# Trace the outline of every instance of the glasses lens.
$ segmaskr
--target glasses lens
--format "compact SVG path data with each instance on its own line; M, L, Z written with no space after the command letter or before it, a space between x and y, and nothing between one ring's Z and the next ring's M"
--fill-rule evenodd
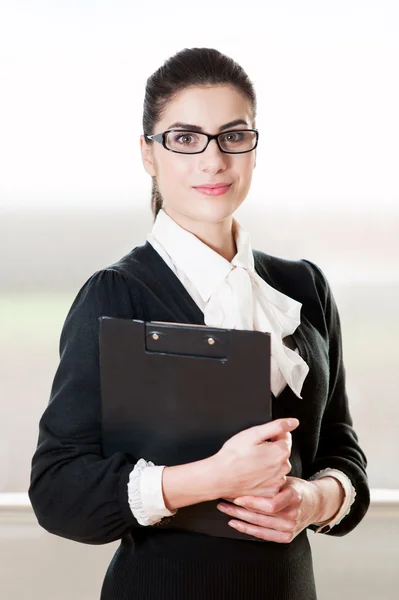
M185 153L197 153L203 151L206 145L208 140L206 135L200 133L189 131L175 130L168 133L166 137L166 145L168 149L178 152ZM222 150L231 153L240 153L252 150L256 145L256 132L245 130L233 130L219 135L219 140Z
M255 147L256 143L256 132L252 131L244 130L236 130L227 132L220 135L219 137L220 147L227 152L236 153L246 152L251 150Z
M166 146L171 150L186 153L192 153L201 152L205 148L207 141L207 137L200 133L185 131L170 131L166 137Z

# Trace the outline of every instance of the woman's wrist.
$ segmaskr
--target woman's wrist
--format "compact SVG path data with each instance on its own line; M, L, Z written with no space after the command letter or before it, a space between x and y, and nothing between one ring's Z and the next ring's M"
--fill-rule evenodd
M173 466L167 466L163 469L162 482L162 489L165 506L169 511L173 511L185 506L193 505L194 504L214 500L220 497L221 491L218 487L219 481L219 470L215 458L212 456L208 458L190 463Z
M320 479L314 480L307 482L314 487L316 491L317 501L315 505L315 512L312 524L320 524L332 520L339 511L345 499L345 492L343 487L336 478L327 476Z

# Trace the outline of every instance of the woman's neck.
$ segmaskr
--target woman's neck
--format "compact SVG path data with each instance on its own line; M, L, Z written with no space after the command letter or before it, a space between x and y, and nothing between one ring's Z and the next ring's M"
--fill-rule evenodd
M235 240L235 229L234 220L232 215L220 222L206 222L192 219L186 216L168 209L164 209L169 216L182 227L197 237L201 241L230 262L231 262L237 252Z

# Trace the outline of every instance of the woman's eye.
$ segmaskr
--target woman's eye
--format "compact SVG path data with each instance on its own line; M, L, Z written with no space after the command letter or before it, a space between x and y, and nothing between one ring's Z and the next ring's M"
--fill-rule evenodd
M194 136L190 134L183 134L176 136L175 141L176 141L183 144L183 145L187 145L191 142L188 141L187 143L187 140L193 139Z
M229 132L224 135L222 139L227 142L230 142L241 141L243 137L243 134L239 132Z

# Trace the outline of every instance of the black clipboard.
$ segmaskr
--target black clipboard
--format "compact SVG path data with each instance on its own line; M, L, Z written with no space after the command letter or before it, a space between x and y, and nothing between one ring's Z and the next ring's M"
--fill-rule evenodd
M243 429L268 422L272 419L270 380L270 334L266 332L225 329L178 323L152 322L103 316L99 318L102 452L105 457L117 452L129 453L137 461L140 457L158 464L171 466L203 459L216 453L226 440ZM180 508L170 521L162 524L162 529L186 529L210 535L258 541L263 541L228 527L229 516L216 509L216 500Z

